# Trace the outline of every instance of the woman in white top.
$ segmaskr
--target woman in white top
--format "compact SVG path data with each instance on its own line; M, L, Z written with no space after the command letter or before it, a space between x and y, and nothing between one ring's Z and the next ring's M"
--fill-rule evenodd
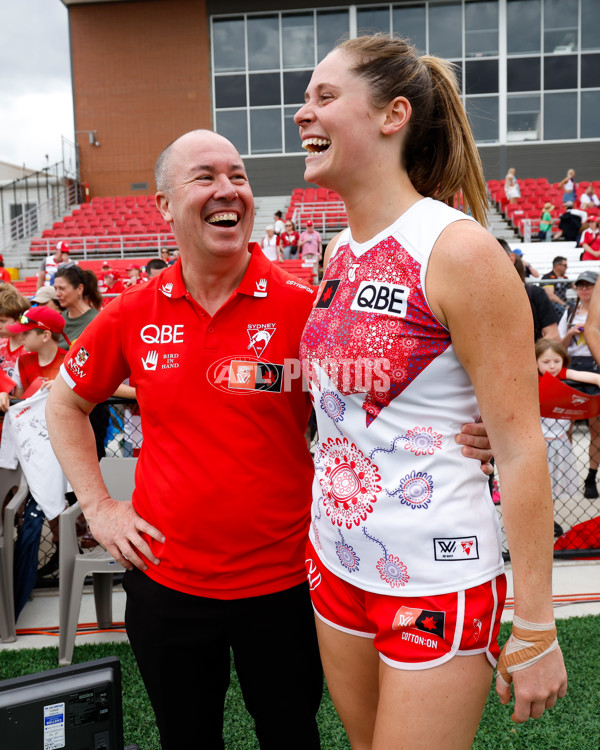
M515 204L521 195L519 184L515 176L516 168L510 167L505 178L505 183L504 187L506 196L511 204Z
M472 519L483 528L486 541L492 537L486 497L470 475L464 488L446 468L458 461L450 433L459 410L476 399L485 423L501 475L503 511L515 583L515 632L505 678L515 680L515 722L539 716L566 692L566 672L555 637L551 591L553 511L545 444L540 429L537 380L529 309L517 275L496 239L476 221L485 224L486 193L481 164L449 63L438 58L422 56L403 40L377 35L344 41L316 67L296 119L307 152L305 180L336 191L345 203L350 228L331 241L327 255L332 257L303 336L301 351L319 425L311 543L306 560L327 684L354 750L436 746L451 750L470 749L489 690L493 670L485 652L495 638L474 631L472 644L432 663L430 655L439 645L445 614L435 589L436 570L440 579L439 596L451 591L469 595L459 573L474 564L493 586L495 571L481 567L480 553L501 552L500 538L477 548L477 537L465 534ZM413 646L425 654L411 663L388 657L387 648L405 651ZM396 460L416 467L390 484ZM499 676L496 685L502 704L510 700L510 685ZM435 526L439 507L443 511L439 531L461 528L464 533L424 534ZM474 221L450 208L459 192ZM544 656L534 663L521 642L527 642ZM411 604L425 592L432 596L430 606ZM460 624L470 629L474 615L466 613ZM331 589L342 595L328 598L326 613L320 608ZM400 404L408 406L410 423L404 423ZM419 404L428 412L419 421ZM439 415L452 414L442 426Z
M266 233L262 240L261 246L264 254L270 261L282 261L282 255L280 241L280 237L274 233L274 225L268 225L265 230Z
M571 359L571 369L599 373L600 369L594 359L585 339L585 328L592 295L598 276L597 272L585 271L580 274L575 283L577 298L576 304L571 311L566 311L559 322L558 329L561 340ZM600 460L600 417L589 418L590 441L589 452L589 469L584 486L584 494L586 498L594 499L599 497L596 481L597 472ZM595 394L599 392L595 386L578 386L583 390Z
M576 200L576 184L574 180L575 174L575 169L569 169L565 178L559 182L559 187L563 189L563 205L566 207L573 206Z

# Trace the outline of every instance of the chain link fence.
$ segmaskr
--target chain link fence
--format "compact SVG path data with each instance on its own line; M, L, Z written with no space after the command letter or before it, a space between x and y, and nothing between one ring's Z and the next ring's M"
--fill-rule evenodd
M590 425L588 420L567 423L567 427L547 424L544 430L547 439L549 467L552 480L555 528L555 558L600 556L600 501L594 475L589 481L590 455L600 457L600 418L596 418L598 429L593 419L591 425L592 439L590 448ZM142 443L141 421L136 403L128 402L118 399L111 399L109 403L109 424L105 445L106 455L117 457L138 456ZM55 540L56 533L46 521L43 529L39 555L38 588L58 586L58 558ZM504 556L508 559L510 555L502 521L502 487L496 470L490 482L491 501L495 504L502 527ZM80 526L80 543L84 546L92 544L82 516ZM315 449L317 437L314 424L309 434L311 453Z

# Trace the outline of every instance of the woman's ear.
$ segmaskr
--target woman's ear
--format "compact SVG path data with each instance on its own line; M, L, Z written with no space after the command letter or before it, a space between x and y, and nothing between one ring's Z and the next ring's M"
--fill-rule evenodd
M410 103L405 97L399 96L391 100L386 107L384 111L385 115L381 128L381 132L386 135L393 134L400 131L407 125L411 118L412 110Z

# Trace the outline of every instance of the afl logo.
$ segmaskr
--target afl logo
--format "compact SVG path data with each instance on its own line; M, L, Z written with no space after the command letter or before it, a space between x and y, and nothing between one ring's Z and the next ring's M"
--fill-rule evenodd
M316 564L313 560L309 558L305 562L306 566L307 576L309 587L311 591L315 589L320 585L321 581L321 574Z
M410 288L403 286L374 281L362 281L351 305L351 310L390 315L405 318L407 311L407 303L410 292Z

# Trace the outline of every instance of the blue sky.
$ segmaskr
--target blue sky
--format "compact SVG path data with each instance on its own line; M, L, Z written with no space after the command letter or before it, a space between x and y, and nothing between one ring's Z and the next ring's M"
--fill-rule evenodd
M58 0L4 0L0 6L0 160L40 170L48 163L52 164L62 159L62 136L72 142L74 137L67 8Z

